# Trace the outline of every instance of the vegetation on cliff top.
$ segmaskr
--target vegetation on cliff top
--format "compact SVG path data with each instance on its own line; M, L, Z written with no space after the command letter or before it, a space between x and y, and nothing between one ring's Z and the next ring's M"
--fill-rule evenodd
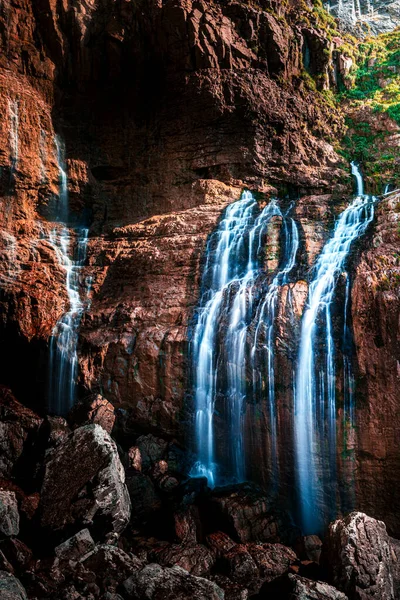
M349 89L339 94L338 98L346 115L347 132L342 141L339 151L349 160L354 159L360 162L372 189L379 194L387 183L400 188L400 162L398 137L400 130L400 27L392 32L360 41L355 52L356 65L352 72L353 83Z

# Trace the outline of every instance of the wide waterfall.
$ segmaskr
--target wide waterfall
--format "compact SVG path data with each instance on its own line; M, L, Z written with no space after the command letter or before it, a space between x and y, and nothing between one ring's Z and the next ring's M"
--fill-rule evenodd
M336 422L337 416L336 393L336 372L335 349L332 324L332 309L337 285L345 267L352 245L366 230L374 215L373 199L364 194L362 176L357 166L353 162L352 171L357 183L357 196L338 218L332 238L326 244L313 269L313 277L309 287L308 303L303 318L297 370L295 397L295 444L298 502L300 509L300 520L305 534L321 531L327 519L335 516L334 509L336 502ZM345 400L349 418L353 419L353 379L350 356L344 353ZM344 344L348 344L348 323L349 279L346 275L346 299L344 305Z
M55 226L50 235L50 240L57 254L60 265L66 270L66 287L69 303L68 311L63 315L54 328L50 342L50 370L49 393L49 407L52 413L64 415L70 410L75 401L78 360L77 349L80 323L86 304L88 289L81 293L81 271L86 259L88 236L88 229L84 227L74 227L72 237L66 224L69 218L68 184L64 160L64 150L60 140L56 139L56 144L60 181L59 194L56 211L56 217L59 224Z
M248 192L244 192L241 199L228 207L217 229L211 237L207 245L206 262L202 282L202 292L193 339L193 362L196 414L195 423L198 460L191 474L207 476L210 485L214 485L218 477L218 469L215 457L214 420L216 413L216 402L219 395L225 398L225 415L229 439L226 458L228 478L235 481L244 481L246 473L243 423L247 396L263 395L264 381L268 380L272 448L271 459L276 472L276 443L274 375L274 325L279 287L288 281L288 276L295 264L299 241L298 230L294 220L284 215L274 199L261 212L253 196ZM265 241L268 226L274 218L281 220L284 242L284 250L281 264L272 282L264 268ZM266 357L266 368L261 374L255 366L260 354ZM247 371L252 372L252 378L247 378Z
M281 477L287 478L282 483L287 487L290 474L286 463L284 474L280 472L282 447L278 438L284 424L279 427L280 401L276 371L277 320L282 290L286 287L286 301L291 305L291 284L297 280L301 247L299 225L291 215L292 206L285 210L273 199L262 211L250 192L244 192L240 200L229 206L208 242L199 304L193 333L192 356L195 403L195 428L197 461L191 472L192 476L206 476L210 486L230 481L243 482L248 474L246 455L247 443L259 444L246 436L251 434L244 426L250 406L258 406L264 417L268 441L263 450L268 467L269 490L275 495L280 493ZM356 164L352 163L352 172L357 185L357 195L337 220L333 234L324 247L312 269L307 302L301 319L297 361L293 358L294 369L292 396L287 397L294 405L293 438L295 462L292 466L295 480L298 519L305 533L321 532L327 521L336 516L337 494L341 493L340 505L351 508L353 503L352 473L354 466L351 448L354 435L355 381L353 370L354 349L351 326L351 277L347 269L349 256L355 241L364 234L374 215L374 199L364 193L363 178ZM278 237L280 250L270 270L267 265L268 244ZM345 457L338 472L337 447L343 448ZM340 423L337 397L340 388ZM343 298L342 305L334 300ZM294 331L287 334L293 338Z

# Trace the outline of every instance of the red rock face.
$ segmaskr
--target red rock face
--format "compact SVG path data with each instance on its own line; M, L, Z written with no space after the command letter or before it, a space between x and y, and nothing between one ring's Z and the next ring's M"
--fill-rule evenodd
M291 471L290 426L293 418L289 397L296 341L284 339L288 322L295 333L307 293L306 274L326 236L332 208L330 191L343 176L342 165L329 142L342 128L342 119L323 103L316 92L308 90L301 76L304 37L312 50L315 72L327 73L329 64L328 41L303 18L305 7L271 0L254 2L170 0L76 2L74 7L52 0L5 0L0 9L2 29L0 61L0 144L1 240L0 286L1 344L8 351L0 366L0 381L10 385L23 402L43 407L48 377L48 339L56 322L68 308L64 271L48 238L52 226L52 201L59 191L59 174L54 141L55 131L65 140L70 203L73 216L90 222L88 258L83 275L93 277L90 309L81 321L79 394L99 393L118 408L128 409L132 432L148 431L185 437L190 429L190 401L184 402L190 371L188 360L189 325L197 301L204 247L226 204L238 198L244 185L268 195L274 187L306 196L296 209L304 232L303 272L292 289L292 307L286 301L289 289L283 289L278 325L279 428L284 452L282 470ZM379 486L385 472L394 478L398 463L395 447L396 382L394 329L398 318L398 305L388 291L377 291L366 275L379 269L376 247L366 254L358 267L354 293L354 323L365 405L360 412L359 444L368 459L360 466L363 489L373 489L370 512L379 504ZM256 457L268 455L268 435L264 414L248 414L255 426L251 443ZM261 460L253 476L265 484L269 467ZM379 455L386 423L393 442ZM373 349L375 367L371 367L369 348L379 338ZM380 307L378 325L372 318L375 305Z
M400 205L400 197L395 195L378 205L376 225L368 249L363 254L356 271L353 294L353 320L359 373L358 418L357 436L358 458L357 464L358 480L357 494L361 507L372 508L377 518L384 518L390 532L398 533L399 501L394 491L400 472L398 449L400 379L399 356L399 328L400 312L399 293L400 289L399 230L398 212Z

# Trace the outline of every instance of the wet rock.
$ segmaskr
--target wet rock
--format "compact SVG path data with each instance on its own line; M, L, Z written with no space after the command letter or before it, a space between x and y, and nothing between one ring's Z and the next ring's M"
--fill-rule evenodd
M24 588L18 579L11 574L4 571L0 571L0 596L1 600L28 600L28 598Z
M19 532L19 516L18 507L15 492L0 490L0 536L17 536Z
M37 433L42 422L42 419L29 409L18 402L13 395L6 387L0 386L0 476L7 477L18 467L18 463L22 458L22 454L29 458L33 448Z
M127 471L126 479L126 483L132 506L134 508L132 518L134 522L141 521L150 517L155 512L161 508L162 504L159 496L152 481L149 476L136 471Z
M131 508L129 496L125 483L125 474L114 442L103 428L96 424L82 427L74 431L64 443L54 449L46 465L40 500L41 522L42 526L57 531L69 525L79 528L88 524L98 538L115 539L123 530L129 521Z
M171 544L163 547L150 553L149 559L162 565L168 567L178 566L184 569L193 575L198 576L207 576L210 572L215 562L215 556L210 550L203 545L199 544Z
M68 418L73 428L88 424L98 424L110 434L112 430L116 419L114 406L105 398L99 394L96 394L78 403L71 411Z
M354 512L343 518L331 523L324 545L322 561L329 573L329 579L333 585L353 599L358 600L367 600L371 598L378 598L382 600L394 600L394 555L385 524L359 512Z
M140 571L136 573L124 582L123 586L127 600L156 600L160 598L164 600L224 600L224 592L214 583L203 578L193 576L180 567L164 568L157 564L149 564Z
M59 560L76 561L84 555L94 549L95 544L88 529L84 529L79 532L55 548L55 554Z

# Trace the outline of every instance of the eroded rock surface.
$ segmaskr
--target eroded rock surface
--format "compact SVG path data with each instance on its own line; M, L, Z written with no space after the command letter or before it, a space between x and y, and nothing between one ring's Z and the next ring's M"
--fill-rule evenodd
M394 576L397 561L384 523L371 518L361 512L354 512L343 519L339 519L330 525L324 549L324 563L330 574L330 579L337 588L356 600L366 600L379 597L383 600L395 600Z
M65 442L54 449L46 465L41 494L40 509L42 526L56 531L68 526L90 525L96 532L97 536L113 539L121 533L129 522L131 507L129 496L125 483L125 473L119 458L115 443L100 425L87 425L74 431Z

